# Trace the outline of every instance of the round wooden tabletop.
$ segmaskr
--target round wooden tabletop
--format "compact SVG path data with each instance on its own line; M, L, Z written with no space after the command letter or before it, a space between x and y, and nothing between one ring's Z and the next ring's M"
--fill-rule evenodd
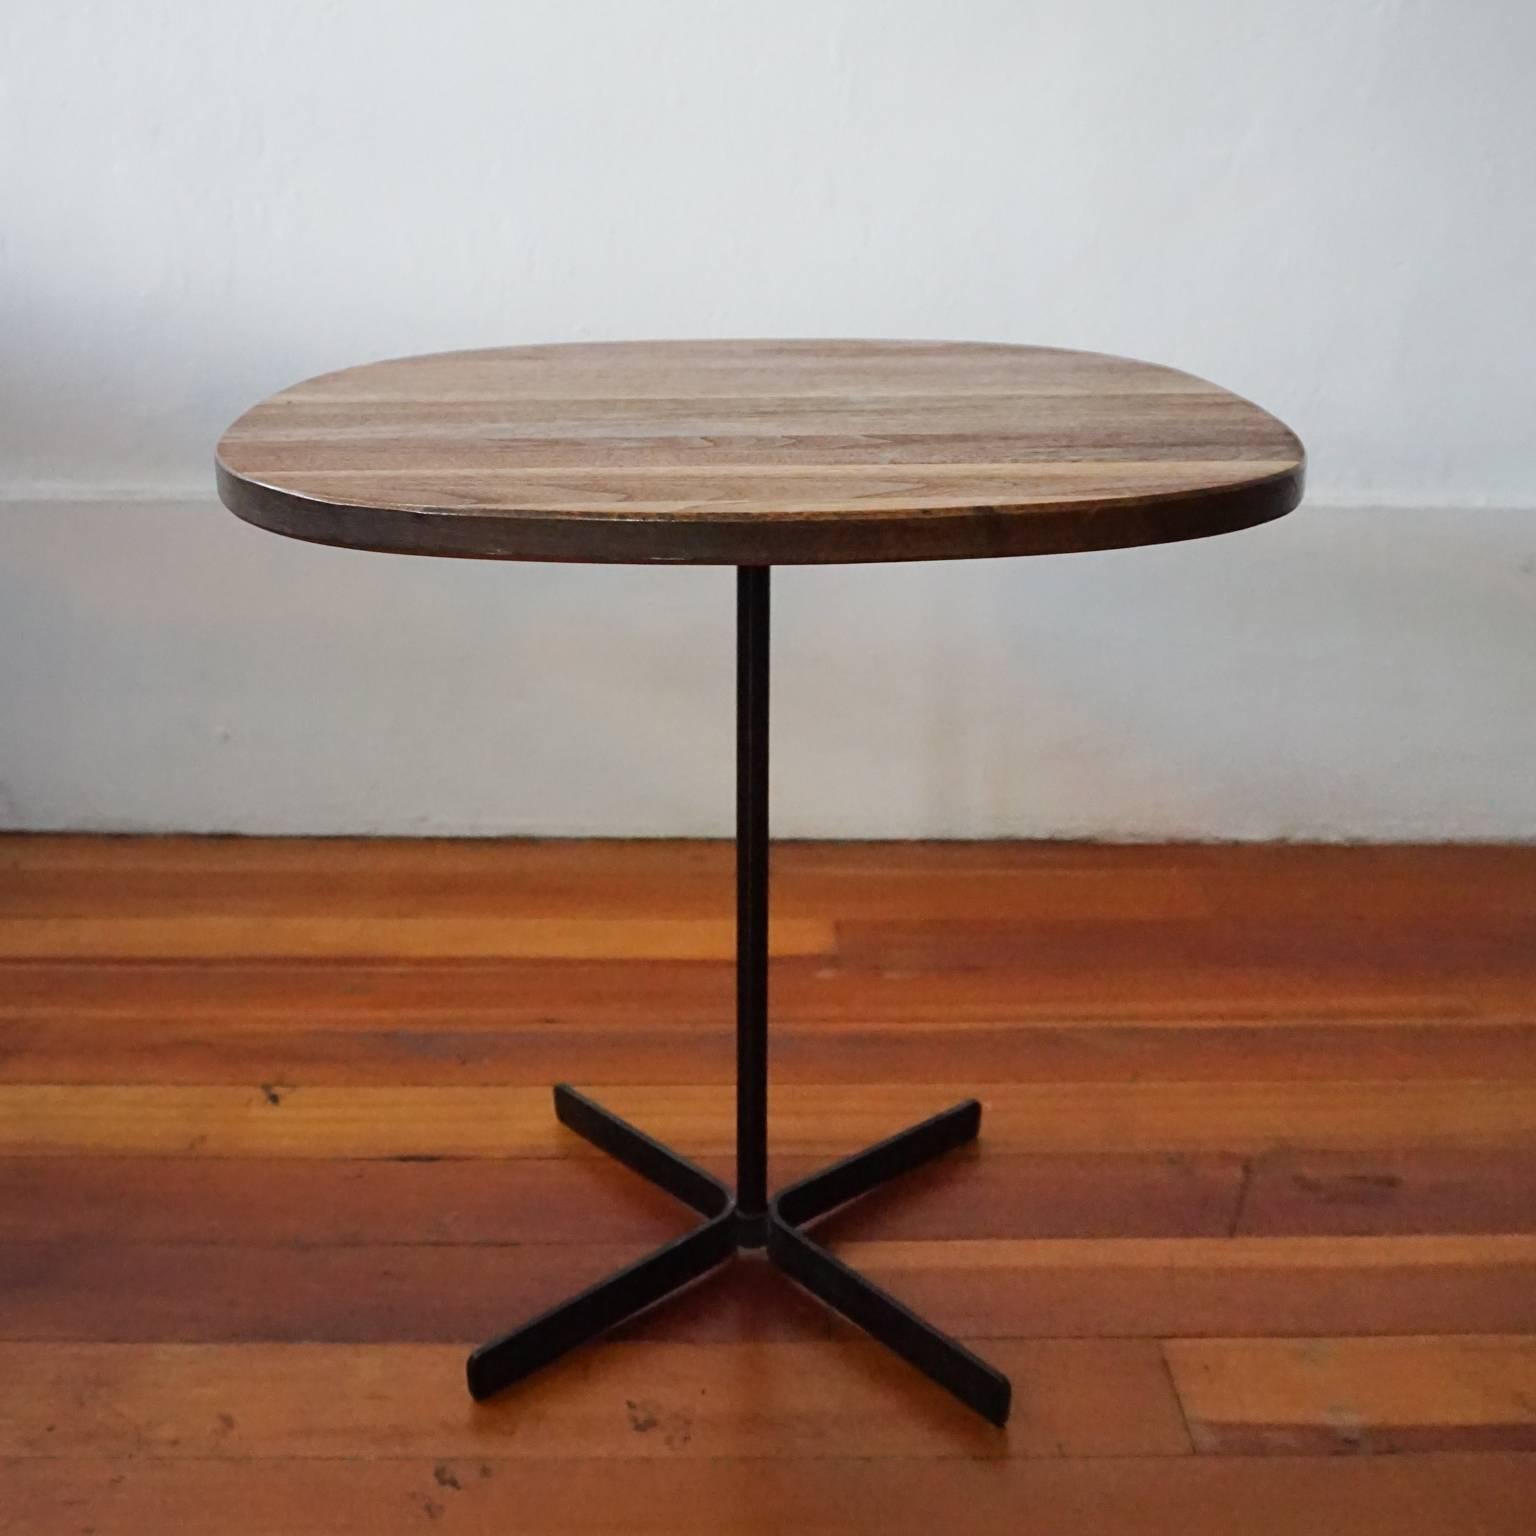
M440 354L375 363L317 377L271 397L236 420L216 454L220 498L243 519L280 533L329 544L402 553L506 559L756 565L960 558L1108 549L1219 534L1280 517L1301 499L1304 457L1298 438L1275 417L1217 386L1164 367L1098 354L1009 345L863 341L702 341L531 346Z

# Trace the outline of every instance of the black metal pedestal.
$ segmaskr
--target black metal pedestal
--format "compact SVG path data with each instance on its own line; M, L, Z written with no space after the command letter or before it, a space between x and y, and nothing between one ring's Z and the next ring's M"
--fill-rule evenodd
M562 1123L705 1218L703 1224L531 1321L473 1351L467 1366L469 1391L483 1400L682 1288L745 1249L766 1249L769 1260L799 1284L996 1425L1007 1422L1012 1390L1006 1377L818 1245L804 1229L838 1207L978 1136L980 1102L968 1100L785 1188L770 1200L766 1190L767 1139L768 783L769 577L767 567L743 567L738 572L737 731L737 1192L566 1084L555 1086L555 1112Z

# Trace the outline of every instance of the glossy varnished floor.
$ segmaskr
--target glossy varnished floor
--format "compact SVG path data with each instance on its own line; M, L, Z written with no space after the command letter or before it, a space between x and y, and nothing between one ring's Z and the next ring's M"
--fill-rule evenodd
M547 1084L567 1077L724 1173L731 1149L730 850L699 844L467 844L20 838L0 841L0 1531L38 1536L138 1533L648 1532L1323 1533L1528 1533L1536 1519L1536 850L1080 848L1050 845L783 847L775 852L772 1131L780 1180L975 1091L987 1105L981 1147L833 1219L834 1247L1015 1376L1015 1420L1000 1433L749 1262L493 1404L474 1406L462 1389L464 1350L683 1226L665 1200L555 1125Z

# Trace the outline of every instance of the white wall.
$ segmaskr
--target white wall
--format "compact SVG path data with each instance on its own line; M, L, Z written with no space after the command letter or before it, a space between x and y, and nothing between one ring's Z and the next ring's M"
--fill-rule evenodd
M1281 524L1201 545L999 564L782 571L776 581L775 824L785 834L1436 837L1536 837L1536 90L1536 9L1523 0L1164 0L539 0L265 0L265 4L7 0L0 36L0 826L325 831L715 832L730 824L730 573L467 565L356 555L286 544L228 519L210 494L210 447L227 418L292 379L370 357L458 346L612 336L861 334L1039 341L1149 356L1219 380L1282 414L1309 443L1312 496Z

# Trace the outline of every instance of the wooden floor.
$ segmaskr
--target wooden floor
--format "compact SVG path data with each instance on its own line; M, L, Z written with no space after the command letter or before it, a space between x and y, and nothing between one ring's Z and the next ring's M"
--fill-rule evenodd
M554 1124L547 1085L568 1077L724 1174L732 1165L730 850L703 844L503 844L0 838L0 1532L39 1536L195 1533L591 1532L1175 1533L1527 1534L1536 1529L1536 849L1083 848L1064 845L787 846L775 851L772 1130L781 1180L975 1091L986 1103L982 1145L832 1219L833 1247L1014 1375L1014 1422L995 1431L753 1262L744 1262L494 1404L474 1406L462 1390L464 1350L684 1227L669 1203Z

